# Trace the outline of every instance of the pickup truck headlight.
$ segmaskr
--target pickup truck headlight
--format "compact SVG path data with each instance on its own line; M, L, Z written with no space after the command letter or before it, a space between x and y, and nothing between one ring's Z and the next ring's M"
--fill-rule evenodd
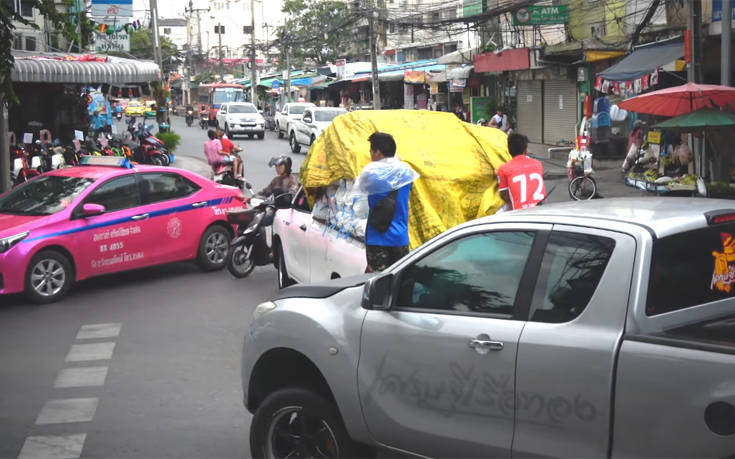
M0 253L3 253L7 251L19 242L26 238L30 234L27 230L26 232L20 233L15 235L0 239Z
M253 318L254 320L258 319L277 308L277 306L273 301L268 301L260 304L256 307L253 313Z

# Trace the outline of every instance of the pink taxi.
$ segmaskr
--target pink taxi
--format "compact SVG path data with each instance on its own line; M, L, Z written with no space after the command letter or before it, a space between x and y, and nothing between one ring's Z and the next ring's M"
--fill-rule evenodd
M188 171L169 167L141 166L132 167L123 159L99 157L89 159L89 165L51 171L23 184L0 196L0 295L24 291L32 301L39 303L53 302L63 297L74 282L94 276L182 260L196 260L204 270L217 270L225 266L233 229L226 221L226 211L244 207L244 197L238 189L218 184Z

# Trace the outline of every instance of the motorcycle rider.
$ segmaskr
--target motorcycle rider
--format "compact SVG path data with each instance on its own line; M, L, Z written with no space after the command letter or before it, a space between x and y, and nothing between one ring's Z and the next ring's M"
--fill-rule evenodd
M234 157L225 152L222 148L222 145L219 139L218 139L214 130L210 130L207 132L209 140L204 143L204 152L207 159L215 174L217 174L221 165L230 166L234 164Z
M286 155L271 158L268 164L270 168L275 165L277 176L273 178L269 185L262 189L258 194L264 196L277 195L283 193L288 193L295 195L298 190L298 179L292 172L292 161L290 157Z
M185 108L186 113L185 120L188 127L191 127L193 123L194 115L193 116L194 111L193 106L189 105L188 104Z

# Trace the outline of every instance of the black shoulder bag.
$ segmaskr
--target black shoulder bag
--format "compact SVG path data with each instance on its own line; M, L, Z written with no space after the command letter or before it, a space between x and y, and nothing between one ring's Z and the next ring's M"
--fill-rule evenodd
M397 190L392 190L387 196L377 203L374 206L369 214L367 223L382 234L388 230L393 220L397 206Z

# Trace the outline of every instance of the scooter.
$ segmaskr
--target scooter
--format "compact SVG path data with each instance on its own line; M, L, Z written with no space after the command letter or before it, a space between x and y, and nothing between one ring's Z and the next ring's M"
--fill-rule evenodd
M213 176L212 180L217 183L225 185L232 186L242 189L244 187L249 189L249 184L242 179L235 178L234 172L232 164L217 163L212 165Z
M194 116L193 114L193 110L189 109L186 112L185 120L187 127L191 127L193 123Z
M160 166L169 166L173 160L173 155L169 155L162 141L151 134L150 127L139 124L137 135L141 145L137 148L138 154L136 158L138 162L147 163Z
M33 178L41 174L38 170L30 167L29 165L27 153L22 145L17 145L12 150L15 157L13 163L12 176L14 185L17 185Z
M237 236L231 243L231 249L228 256L227 268L232 275L238 278L245 278L252 272L255 266L264 266L272 263L272 253L266 240L266 228L273 224L276 209L288 207L292 198L291 194L282 194L271 200L250 199L250 204L254 207L241 211L228 212L227 216L228 222L237 225Z
M208 112L201 112L200 115L200 120L199 125L202 130L206 130L209 126L209 116Z

